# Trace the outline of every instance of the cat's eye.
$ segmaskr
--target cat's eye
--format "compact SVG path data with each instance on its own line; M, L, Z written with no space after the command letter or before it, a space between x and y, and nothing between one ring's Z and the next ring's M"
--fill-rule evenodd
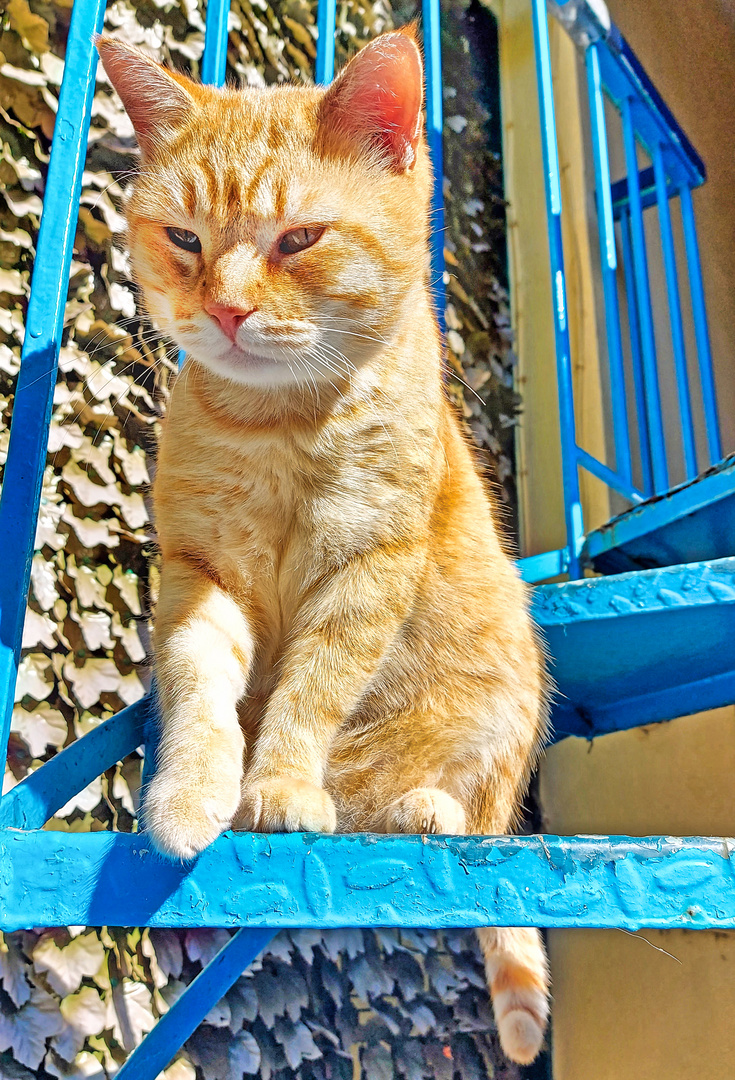
M167 227L166 232L172 243L184 250L195 253L199 253L202 249L200 240L196 234L186 229L171 227Z
M321 237L326 229L321 226L314 226L310 227L302 227L290 230L281 237L278 247L280 253L288 255L297 253L312 247Z

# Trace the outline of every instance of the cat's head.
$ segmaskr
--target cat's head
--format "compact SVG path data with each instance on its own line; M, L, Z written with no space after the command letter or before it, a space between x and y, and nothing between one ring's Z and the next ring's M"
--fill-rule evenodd
M363 48L328 88L283 86L266 89L213 89L171 72L116 38L101 37L97 44L106 70L133 123L143 159L127 209L130 248L134 270L152 318L187 354L216 373L240 383L265 387L329 381L364 363L389 341L425 286L428 272L430 169L423 133L421 56L410 31L385 34Z

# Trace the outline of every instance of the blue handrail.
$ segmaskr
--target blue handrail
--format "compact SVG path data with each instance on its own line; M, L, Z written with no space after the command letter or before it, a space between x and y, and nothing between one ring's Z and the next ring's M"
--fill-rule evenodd
M577 470L583 467L632 504L669 490L669 453L674 431L664 424L661 388L668 357L657 338L650 275L645 210L657 206L671 345L671 369L678 396L680 442L686 479L695 478L700 468L695 435L696 428L670 201L679 196L702 400L702 418L707 437L707 466L718 462L722 455L704 295L691 193L706 177L704 165L651 82L629 45L608 18L604 4L573 0L530 0L533 18L546 195L561 431L561 453L567 541L566 548L521 560L521 571L528 581L541 581L549 568L561 566L574 578L581 573L579 554L584 542ZM614 468L577 446L574 434L574 404L566 310L560 222L561 212L547 15L547 5L585 53L605 317ZM619 114L627 175L614 183L611 179L605 98ZM619 292L625 293L630 349L629 374L626 370ZM636 480L632 449L634 442L628 401L635 401L640 480ZM639 167L640 151L651 159L651 167ZM619 221L622 261L618 253L615 223Z
M0 764L4 765L8 743L40 499L65 308L89 128L97 58L94 35L102 30L106 0L76 0L73 8L49 168L46 180L43 212L37 246L20 371L15 394L12 423L0 505L0 749Z
M654 171L668 298L675 370L678 389L682 436L686 476L691 479L697 475L697 467L694 425L688 375L683 322L682 318L673 231L672 227L663 148L659 142L654 148Z
M710 460L713 464L722 458L718 412L710 347L708 325L696 227L690 187L682 185L679 190L687 263L689 275L694 324Z

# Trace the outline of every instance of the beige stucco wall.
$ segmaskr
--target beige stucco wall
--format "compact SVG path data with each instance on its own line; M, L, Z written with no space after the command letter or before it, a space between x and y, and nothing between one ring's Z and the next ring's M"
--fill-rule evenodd
M641 932L640 938L617 931L554 931L548 936L554 983L553 1044L554 1080L730 1080L735 1076L735 934L695 931ZM567 739L551 751L542 770L540 787L546 830L556 833L612 833L634 835L730 835L735 833L735 707L596 739L591 745L580 739Z
M569 931L549 935L554 987L553 1034L553 1080L731 1080L735 1075L735 933L644 932L648 942L619 931ZM707 164L710 181L695 194L725 450L735 450L735 2L723 0L611 0L610 10ZM556 833L735 835L735 707L586 742L569 739L550 750L541 771L541 802L547 830ZM488 0L499 21L506 194L509 201L509 244L513 310L524 411L519 444L524 555L561 545L555 383L545 220L528 0ZM582 444L602 430L599 401L594 385L598 360L591 334L595 321L595 292L589 286L590 201L584 197L573 54L552 24L569 291L578 421ZM606 504L589 484L583 491L587 528L597 524Z

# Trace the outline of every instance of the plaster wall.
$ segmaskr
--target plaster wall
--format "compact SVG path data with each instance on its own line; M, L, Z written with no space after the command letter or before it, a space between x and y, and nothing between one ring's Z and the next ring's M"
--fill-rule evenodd
M553 1080L731 1080L735 1069L735 933L685 932L555 931L549 940L554 986L553 1031ZM735 450L735 6L726 0L609 0L610 11L704 160L710 177L695 197L725 454ZM595 740L567 740L550 750L541 770L540 792L546 830L556 833L735 835L735 707ZM551 303L529 0L489 0L498 18L512 304L524 411L518 445L523 555L563 544ZM593 337L599 314L599 291L595 276L593 209L585 193L583 167L579 159L580 110L574 100L580 86L572 52L551 21L570 315L579 442L593 453L604 428L599 397L599 361ZM607 516L606 500L592 481L582 490L586 527L593 527Z
M553 980L553 1080L728 1080L735 1074L735 932L645 930L633 935L619 931L550 931L549 943ZM642 835L732 835L735 831L735 708L731 707L594 740L567 739L552 749L542 767L540 789L545 828L551 833L604 833Z

